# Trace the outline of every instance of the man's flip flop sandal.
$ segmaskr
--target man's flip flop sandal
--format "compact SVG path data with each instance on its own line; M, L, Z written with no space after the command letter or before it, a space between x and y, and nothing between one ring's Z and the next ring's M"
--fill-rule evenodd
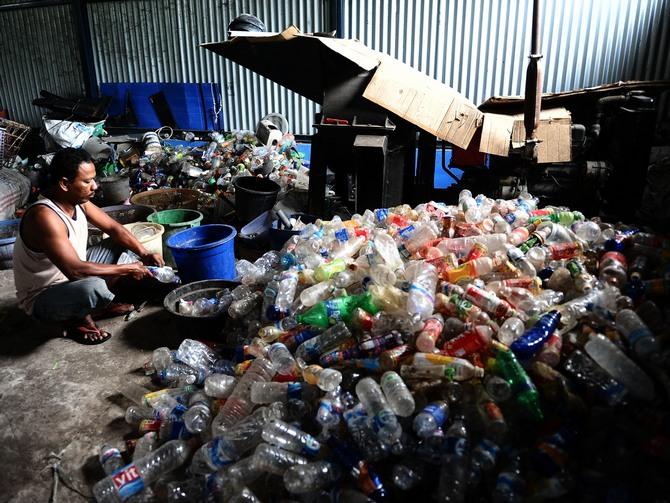
M112 337L111 333L105 331L97 327L92 327L84 325L85 326L79 326L67 328L64 332L63 336L76 342L85 345L95 345L103 343L110 339ZM95 337L97 338L92 338L91 336Z
M107 306L90 314L93 320L97 320L124 315L132 312L135 308L133 304L119 303L112 302Z

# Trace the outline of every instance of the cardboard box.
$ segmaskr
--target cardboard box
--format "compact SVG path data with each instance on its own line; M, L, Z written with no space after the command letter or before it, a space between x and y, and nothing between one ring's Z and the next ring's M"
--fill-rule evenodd
M536 134L538 141L538 163L566 162L571 160L571 114L564 108L555 108L541 111L540 118ZM523 148L525 141L525 132L523 114L504 115L500 114L484 113L480 152L506 157L510 154L510 142L513 149Z
M475 105L456 91L401 62L367 47L358 41L316 36L301 33L294 25L279 33L255 33L251 36L239 36L225 42L201 44L205 48L211 50L318 103L323 104L326 90L339 88L351 78L363 79L363 97L415 125L462 148L467 148L476 130L481 124L483 115ZM299 55L299 64L305 71L298 69L295 61L291 66L284 64L287 53L294 62L294 55Z
M328 108L340 96L356 94L359 100L346 96L347 103L336 103L335 110L355 110L362 101L358 95L426 131L463 149L478 147L479 152L508 157L511 145L514 149L522 146L525 135L522 115L483 113L471 102L455 90L389 56L373 50L358 41L302 34L294 25L279 33L255 33L237 32L235 37L225 42L207 43L201 45L324 106L324 113L328 113ZM570 161L571 157L571 120L569 112L562 107L542 111L537 136L540 141L538 148L538 162L543 163ZM286 54L299 56L299 67L285 65ZM469 146L478 128L482 130L478 146Z

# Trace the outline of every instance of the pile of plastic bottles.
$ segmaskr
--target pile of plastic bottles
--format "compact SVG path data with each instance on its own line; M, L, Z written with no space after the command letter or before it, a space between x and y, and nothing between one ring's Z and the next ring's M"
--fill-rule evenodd
M146 135L144 153L139 159L139 168L134 173L131 179L131 186L135 192L167 187L180 188L196 188L209 193L232 192L234 179L241 176L263 176L275 181L285 190L290 187L297 187L306 190L308 186L308 164L297 150L294 136L288 132L274 145L268 147L260 145L254 134L249 131L234 131L228 134L216 132L210 133L210 141L206 147L175 147L162 144L155 138Z
M614 226L561 207L540 208L529 194L514 200L495 200L463 191L456 206L433 203L368 211L345 222L338 218L307 225L278 252L268 252L255 262L237 261L241 284L217 300L228 313L223 342L206 344L187 338L176 351L159 347L145 367L160 391L130 385L122 392L135 403L126 410L126 421L140 433L129 465L114 447L104 446L100 459L108 476L93 488L97 501L141 500L254 502L261 501L407 501L416 496L428 501L647 501L667 494L669 482L664 466L670 458L668 357L663 348L667 335L662 308L667 289L668 241L622 225Z

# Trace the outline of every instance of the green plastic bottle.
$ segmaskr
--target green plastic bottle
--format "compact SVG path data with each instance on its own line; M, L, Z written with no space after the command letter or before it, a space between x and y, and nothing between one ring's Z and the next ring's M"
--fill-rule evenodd
M490 359L487 365L509 382L516 397L517 402L522 409L533 419L539 421L544 417L539 402L539 396L536 387L529 376L520 364L511 350L504 345L496 341L492 341L492 346L495 356L495 360Z
M371 314L376 314L380 310L368 292L364 294L340 297L318 303L302 315L296 315L296 321L300 324L307 324L316 326L322 328L327 328L329 325L341 320L346 323L350 320L354 310L359 307Z

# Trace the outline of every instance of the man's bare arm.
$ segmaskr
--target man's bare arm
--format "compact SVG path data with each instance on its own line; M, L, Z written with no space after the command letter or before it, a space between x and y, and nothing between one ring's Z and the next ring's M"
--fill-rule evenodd
M84 261L80 259L68 238L68 231L63 221L54 211L44 206L36 206L25 215L22 227L22 236L27 246L33 250L43 252L69 280L74 280L92 276L108 277L131 276L138 278L148 275L148 271L139 263L119 265L101 264Z

